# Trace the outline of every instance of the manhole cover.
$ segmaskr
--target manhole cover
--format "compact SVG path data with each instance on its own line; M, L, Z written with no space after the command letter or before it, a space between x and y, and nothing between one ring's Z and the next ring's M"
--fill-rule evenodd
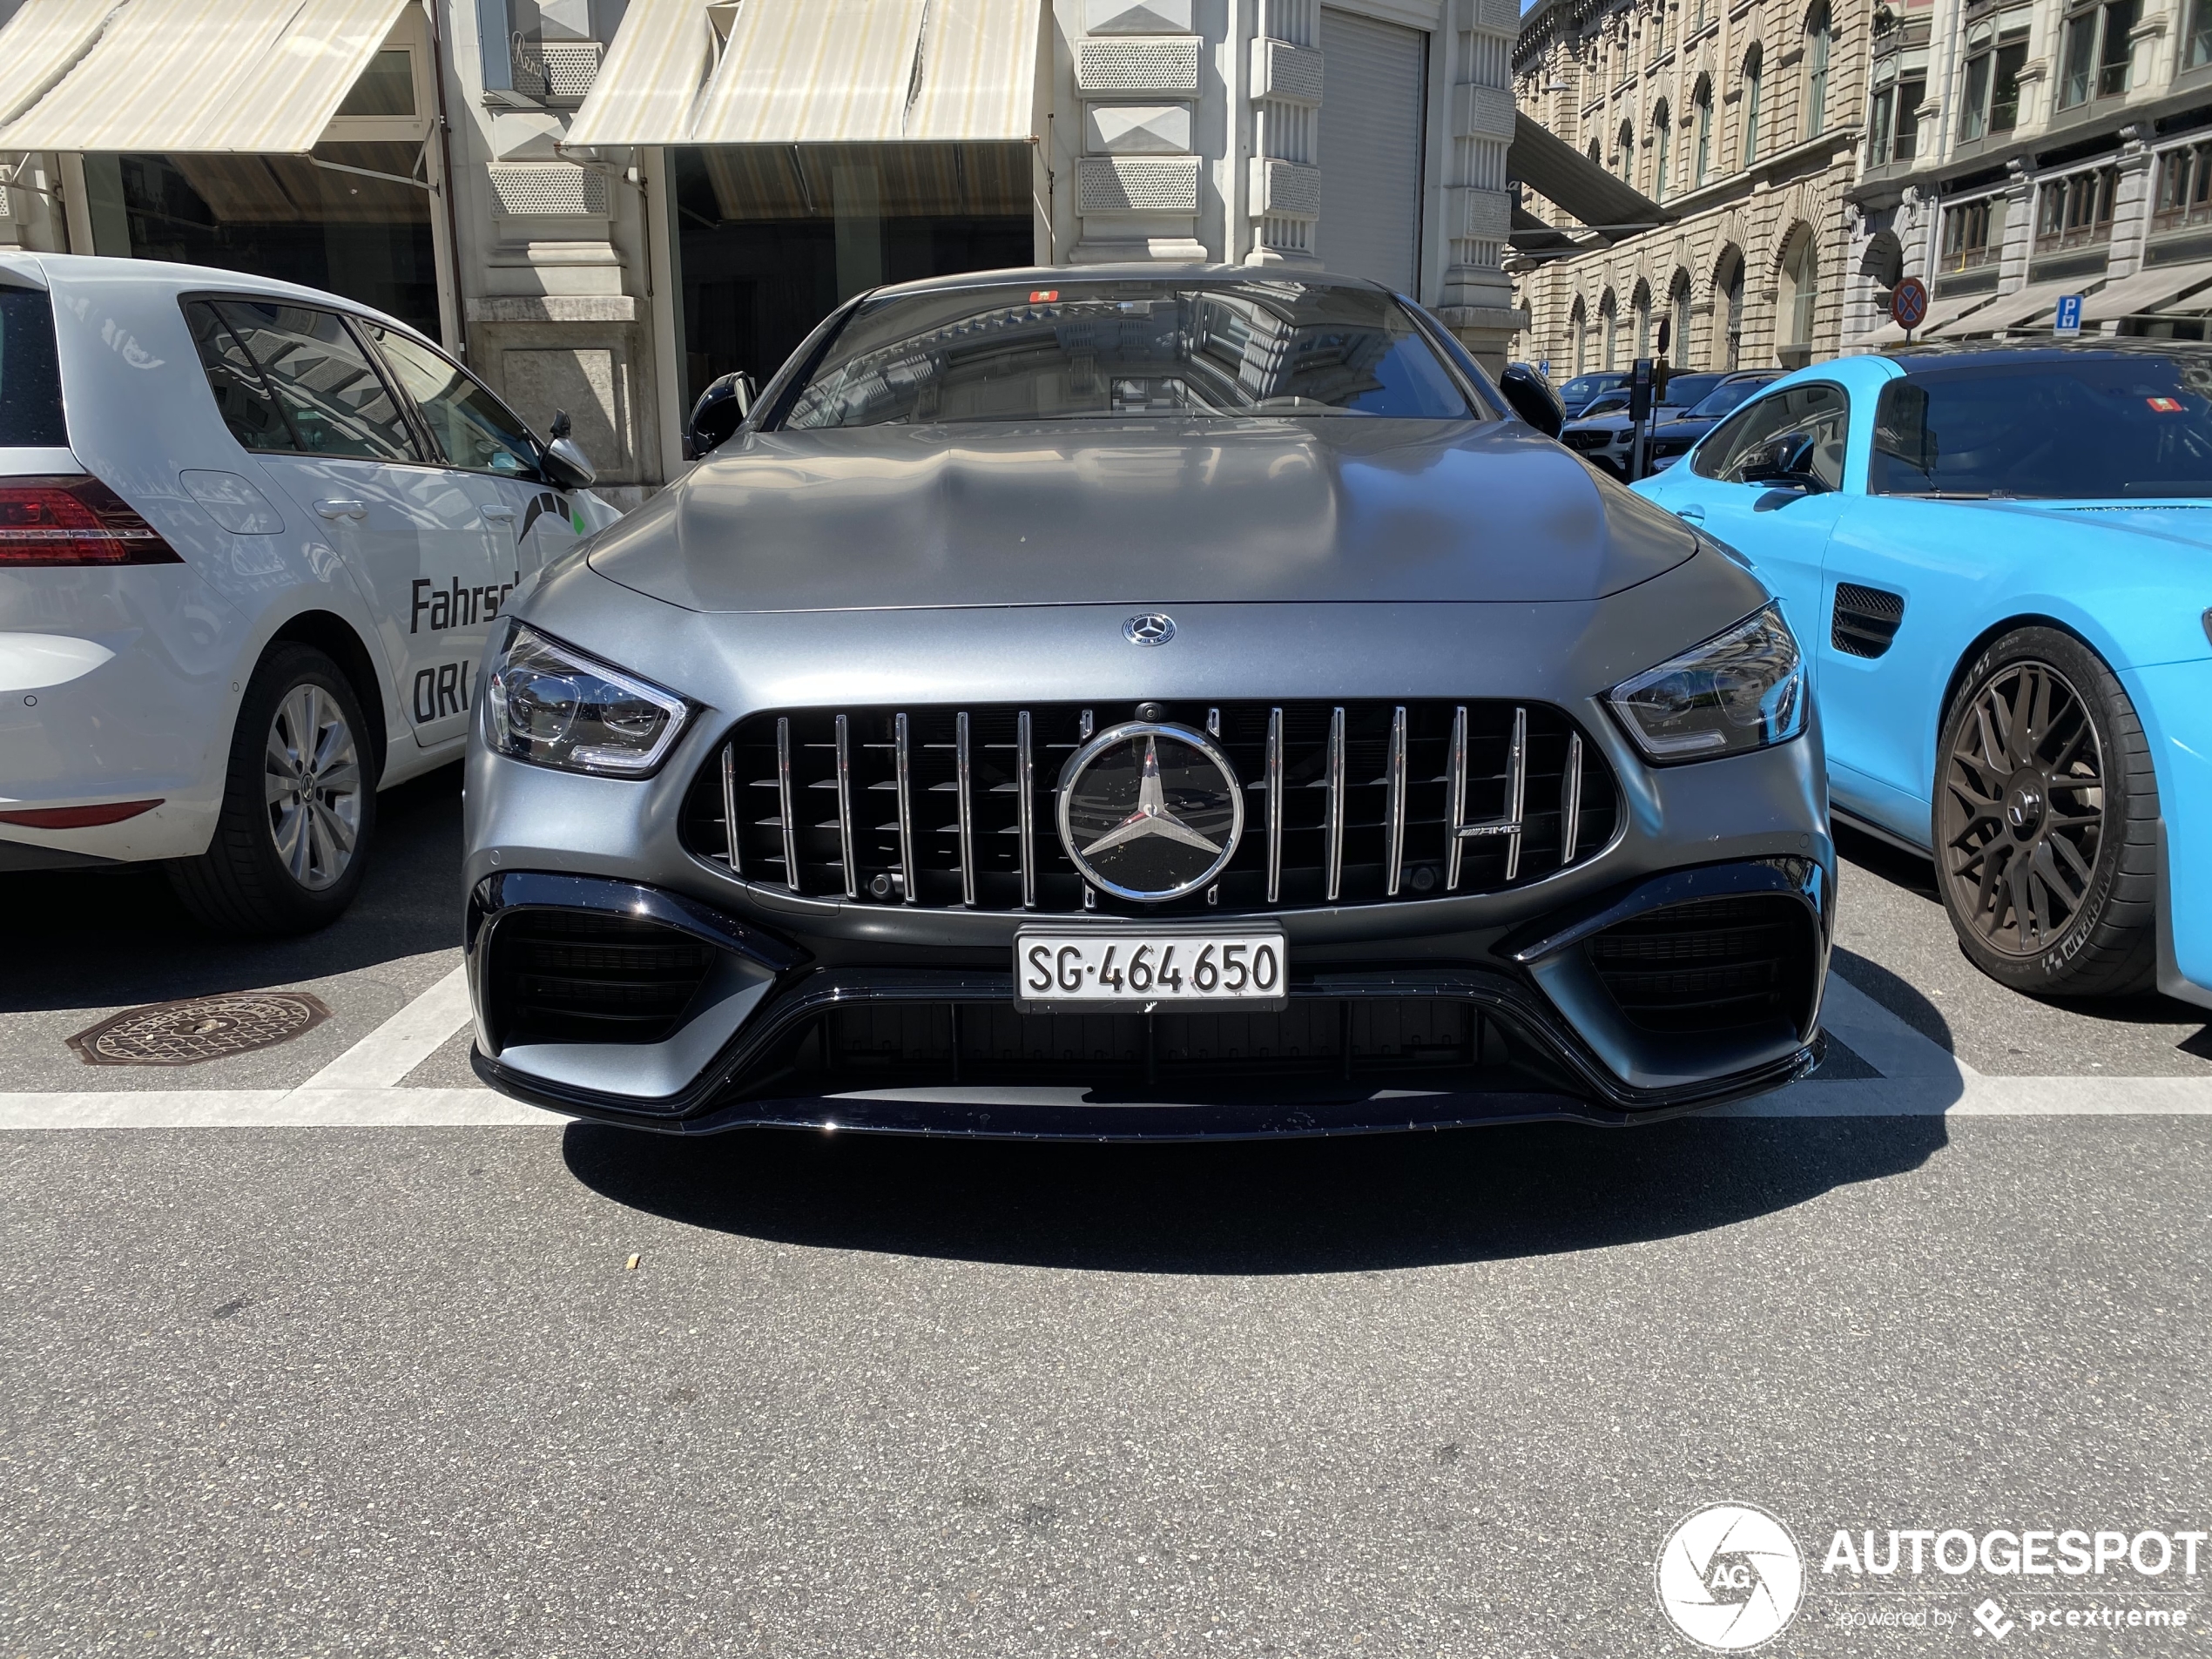
M67 1040L88 1064L179 1066L264 1049L291 1040L330 1017L330 1010L316 997L298 992L227 995L197 998L133 1009L112 1016Z

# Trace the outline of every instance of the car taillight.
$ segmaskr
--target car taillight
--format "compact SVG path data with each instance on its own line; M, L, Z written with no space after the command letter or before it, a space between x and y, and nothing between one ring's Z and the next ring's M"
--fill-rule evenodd
M88 475L0 477L0 567L150 564L183 562L171 544L107 486Z

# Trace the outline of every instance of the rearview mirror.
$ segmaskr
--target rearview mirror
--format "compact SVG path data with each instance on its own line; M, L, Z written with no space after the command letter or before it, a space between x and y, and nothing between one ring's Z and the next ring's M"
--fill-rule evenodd
M1548 379L1526 364L1509 364L1499 380L1500 389L1516 415L1547 435L1556 439L1566 421L1562 404Z
M1811 435L1799 431L1777 436L1756 448L1736 469L1736 476L1740 482L1814 493L1824 491L1828 487L1812 469L1816 445Z
M691 413L686 435L686 445L691 460L703 459L729 438L748 415L755 396L755 387L750 375L739 371L717 377L702 393Z
M557 410L550 429L550 440L542 455L542 466L550 482L562 489L578 489L590 488L596 480L596 469L571 436L572 422L566 410Z

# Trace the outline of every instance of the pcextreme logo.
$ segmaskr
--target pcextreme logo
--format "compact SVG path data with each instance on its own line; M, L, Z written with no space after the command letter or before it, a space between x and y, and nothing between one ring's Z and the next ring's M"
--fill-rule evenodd
M1787 1628L1798 1608L1804 1588L1804 1559L1790 1529L1775 1516L1753 1506L1721 1502L1700 1509L1678 1522L1667 1536L1656 1562L1656 1586L1662 1609L1677 1630L1703 1648L1720 1652L1744 1652L1770 1642Z

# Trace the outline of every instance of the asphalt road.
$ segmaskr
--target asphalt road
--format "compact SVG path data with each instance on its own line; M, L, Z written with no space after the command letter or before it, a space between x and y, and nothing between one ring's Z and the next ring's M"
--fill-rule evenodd
M583 1126L0 1128L0 1656L1656 1655L1695 1652L1660 1613L1653 1564L1675 1521L1710 1501L1757 1503L1785 1521L1806 1551L1806 1594L1774 1655L1992 1648L1969 1609L2001 1602L2007 1652L2197 1653L2212 1608L2200 1577L1860 1579L1819 1570L1834 1530L2212 1527L2212 1304L2204 1271L2212 1116L2133 1114L2126 1101L2212 1078L2212 1036L2200 1015L2161 1001L2093 1015L2027 1003L1980 981L1950 944L1920 867L1852 845L1837 969L1878 1011L1797 1099L1876 1098L1895 1052L1949 1055L2000 1103L2012 1079L2098 1082L2118 1115L1740 1116L1609 1133L1553 1127L1330 1143L1172 1148L997 1146L762 1135L682 1146ZM144 873L0 883L0 1053L8 1091L199 1090L211 1103L305 1084L445 975L455 961L457 807L448 777L388 797L385 860L354 915L320 940L267 948L211 945ZM86 1067L64 1040L114 1011L171 996L278 986L313 990L333 1017L281 1049L176 1070ZM2032 1630L2030 1610L2183 1611L2187 1628ZM394 1096L465 1086L465 1037L411 1062ZM1952 1625L1844 1629L1838 1618L1875 1607Z

